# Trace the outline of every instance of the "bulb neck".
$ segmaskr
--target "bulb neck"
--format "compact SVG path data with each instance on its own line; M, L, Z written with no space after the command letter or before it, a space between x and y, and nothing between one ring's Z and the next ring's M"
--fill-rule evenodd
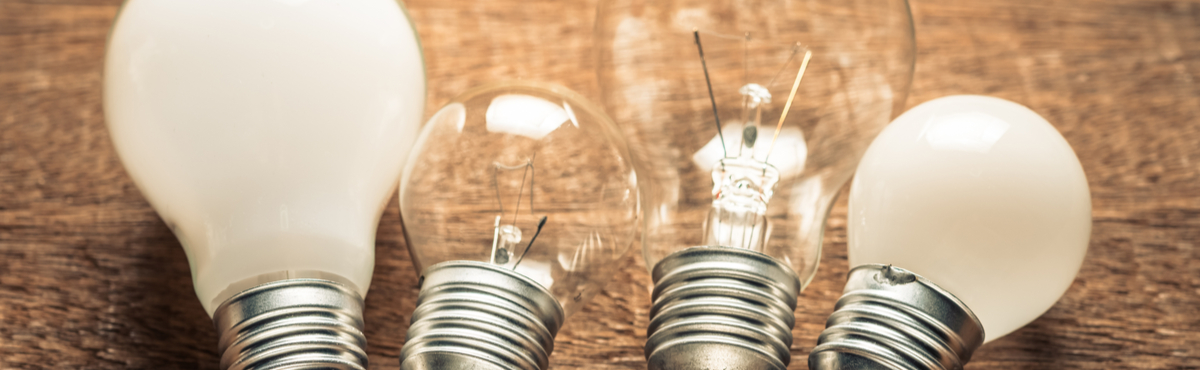
M809 368L816 370L851 369L927 369L931 370L962 369L985 338L982 324L970 309L953 295L921 276L891 265L869 264L852 268L844 291L808 359Z
M778 171L772 166L749 157L743 158L724 158L715 165L712 173L714 185L713 191L714 201L704 224L704 245L716 245L760 251L764 248L771 231L771 226L766 215L768 205L779 177Z
M785 369L790 361L794 312L801 283L790 267L762 253L743 249L711 246L700 246L686 249L668 256L653 267L652 274L655 284L645 352L650 370Z
M712 177L714 185L712 193L716 201L735 202L740 207L765 212L765 208L774 193L774 189L780 178L779 171L773 166L764 162L751 157L738 157L736 158L723 158L716 163L712 172Z
M368 361L362 318L363 299L357 292L340 283L318 279L288 279L260 285L238 293L221 304L214 313L213 320L220 338L221 369L243 370L321 368L352 370L366 370Z
M431 266L424 272L416 309L412 315L405 344L400 354L402 370L544 370L548 368L548 357L552 353L554 339L564 320L564 311L549 291L530 279L516 272L486 263L469 261L450 261Z

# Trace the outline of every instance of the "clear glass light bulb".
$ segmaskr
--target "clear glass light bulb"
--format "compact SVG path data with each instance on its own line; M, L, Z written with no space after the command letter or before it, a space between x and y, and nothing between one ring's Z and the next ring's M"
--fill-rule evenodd
M990 342L1032 321L1052 306L1071 284L1083 261L1091 231L1091 209L1088 185L1081 164L1065 140L1050 123L1026 107L1002 99L980 96L949 96L926 102L901 115L872 143L856 173L850 195L849 232L849 265L887 264L924 277L973 312ZM968 344L981 345L983 333L955 334ZM974 347L967 345L960 362L965 363ZM902 297L897 300L907 307L913 302ZM849 305L839 301L839 310Z
M622 137L606 114L578 95L560 87L521 82L493 84L468 91L442 108L425 124L402 178L400 189L401 212L413 262L422 274L423 286L401 358L405 369L418 364L473 363L502 356L504 366L533 366L544 370L554 337L564 318L575 312L604 286L618 268L615 264L631 244L639 227L637 178ZM508 327L507 322L519 322L522 329ZM499 348L504 354L483 354Z
M226 318L217 309L241 292L271 281L304 278L332 281L359 297L367 292L373 268L375 228L419 127L424 103L425 85L423 62L414 30L401 5L391 0L314 1L218 0L168 2L132 0L124 5L110 35L105 69L105 111L115 147L136 184L178 238L188 255L196 293L207 312L221 325Z
M755 352L704 362L704 366L744 366L751 361L773 369L787 366L796 296L816 273L827 212L871 140L903 106L912 76L914 49L911 19L906 1L708 2L617 0L600 3L596 32L600 81L607 110L629 137L631 150L646 167L639 169L648 188L645 210L644 257L656 283L647 350L651 369L691 366L698 362L684 362L702 353L715 353L723 343L736 343ZM705 276L745 282L745 286L684 293L682 282ZM707 293L713 306L732 301L730 311L700 315L685 308ZM786 292L761 303L745 297L768 293L750 293L744 289ZM750 275L722 276L733 271L751 270ZM756 328L753 335L739 332L743 326ZM754 311L763 305L779 306L767 311ZM691 265L704 266L706 272L691 271ZM769 288L757 288L758 280L768 281ZM696 276L682 278L685 269Z

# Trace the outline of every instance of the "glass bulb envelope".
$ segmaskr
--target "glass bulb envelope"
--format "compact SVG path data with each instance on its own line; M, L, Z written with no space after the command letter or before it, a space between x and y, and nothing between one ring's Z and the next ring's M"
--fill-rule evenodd
M607 282L617 268L616 263L632 243L639 226L637 179L624 142L610 120L597 108L574 93L555 86L524 83L502 83L477 88L459 96L432 116L419 137L401 181L401 210L411 255L419 272L446 261L476 261L517 272L548 290L561 306L566 316L576 311Z
M700 245L719 245L756 250L781 261L793 269L804 286L816 272L826 215L841 186L849 179L868 144L903 107L912 75L914 58L912 25L906 2L881 0L861 2L769 2L749 4L733 0L707 3L679 1L639 2L622 1L604 2L598 12L599 75L606 108L628 136L632 152L645 167L642 180L648 184L644 254L649 268L676 251ZM719 196L746 187L756 188L754 206L741 205L742 215L715 215L732 201Z
M645 188L643 254L654 281L646 353L650 369L701 368L786 368L790 360L797 296L817 271L826 219L833 201L852 173L870 142L903 107L912 75L915 54L911 16L904 0L832 1L646 1L618 0L601 2L597 14L598 75L605 107L627 136Z

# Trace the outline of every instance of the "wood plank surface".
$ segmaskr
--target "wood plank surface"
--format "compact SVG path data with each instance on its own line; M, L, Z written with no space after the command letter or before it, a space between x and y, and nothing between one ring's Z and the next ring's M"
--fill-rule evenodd
M1089 253L1075 283L1057 305L1031 325L981 348L967 369L1200 369L1200 3L1183 1L1032 0L1024 1L913 0L919 55L909 106L944 95L966 93L993 95L1025 104L1055 124L1079 155L1089 179L1093 200L1094 228ZM101 111L101 70L106 34L121 2L114 0L0 0L0 369L217 369L215 330L193 293L186 258L177 241L136 189L114 154ZM594 1L512 0L478 1L406 0L424 44L429 80L428 113L469 87L488 81L518 78L555 82L597 97L591 39ZM630 253L613 282L563 328L550 364L557 369L645 369L642 351L648 319L649 278L638 253ZM386 210L377 233L377 263L365 314L372 368L395 368L417 292L417 275L409 261L394 199ZM799 301L791 369L806 369L804 360L840 292L847 268L844 196L829 221L821 270Z

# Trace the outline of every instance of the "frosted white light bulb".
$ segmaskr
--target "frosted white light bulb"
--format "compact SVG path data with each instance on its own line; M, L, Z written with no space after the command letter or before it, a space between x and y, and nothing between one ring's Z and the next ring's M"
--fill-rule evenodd
M233 342L244 352L266 344L261 339L247 339L239 320L269 313L256 311L293 304L311 304L322 296L341 303L320 309L342 311L354 336L361 339L361 296L367 292L373 268L375 228L416 134L424 103L425 85L423 63L414 30L399 2L388 0L336 0L286 1L247 0L159 1L131 0L124 5L110 36L105 69L105 111L115 147L134 181L187 251L197 295L222 332L222 351ZM248 360L240 353L224 353L223 365ZM356 346L353 356L365 364L365 354ZM286 347L296 355L299 347Z
M949 96L921 104L894 120L869 147L856 173L850 194L849 235L849 263L858 273L903 274L901 270L860 266L885 263L924 277L958 299L977 316L989 341L1005 335L1033 320L1050 308L1071 284L1082 263L1089 240L1091 224L1090 192L1081 166L1072 149L1050 123L1026 107L1005 100L981 96ZM839 310L849 304L839 301ZM846 287L849 298L853 289Z

